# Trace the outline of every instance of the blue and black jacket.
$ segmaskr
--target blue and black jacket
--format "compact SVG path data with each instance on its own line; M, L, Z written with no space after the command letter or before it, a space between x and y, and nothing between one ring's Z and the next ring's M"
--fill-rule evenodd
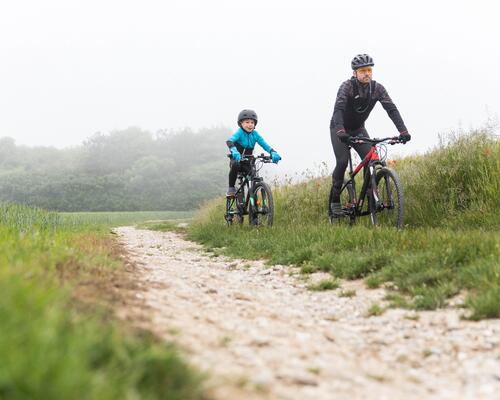
M247 132L240 127L226 142L228 148L235 146L239 152L243 155L252 155L256 142L266 151L270 153L274 150L266 142L258 132L259 131L254 130L250 132Z

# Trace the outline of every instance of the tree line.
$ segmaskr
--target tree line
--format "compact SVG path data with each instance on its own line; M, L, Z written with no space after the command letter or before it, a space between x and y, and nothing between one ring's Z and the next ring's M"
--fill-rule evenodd
M17 145L11 137L0 138L0 200L41 207L49 210L68 211L191 210L204 201L222 193L225 187L227 178L226 138L230 136L230 131L223 127L205 129L195 132L189 129L174 131L163 130L154 134L136 127L104 134L96 133L78 146L62 149L50 147L30 147Z

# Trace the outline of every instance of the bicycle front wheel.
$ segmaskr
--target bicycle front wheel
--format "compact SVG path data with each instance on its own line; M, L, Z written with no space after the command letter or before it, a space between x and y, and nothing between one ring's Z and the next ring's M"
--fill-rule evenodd
M404 210L404 199L402 187L398 176L395 171L385 167L377 171L376 177L377 187L377 193L379 197L376 216L377 225L384 226L390 226L399 228L403 228Z
M251 203L249 207L251 212L249 220L250 224L259 226L262 225L272 226L274 215L274 208L272 192L270 187L264 182L260 182L255 185L253 193L251 197Z

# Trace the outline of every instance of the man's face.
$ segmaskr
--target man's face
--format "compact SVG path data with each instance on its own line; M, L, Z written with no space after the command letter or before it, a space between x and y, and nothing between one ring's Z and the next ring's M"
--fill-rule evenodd
M367 67L363 67L358 69L353 72L354 76L358 79L358 81L365 84L370 82L372 78L372 68L373 67L369 66Z
M254 130L255 126L255 121L252 119L245 119L241 121L241 125L243 129L247 132L250 132Z

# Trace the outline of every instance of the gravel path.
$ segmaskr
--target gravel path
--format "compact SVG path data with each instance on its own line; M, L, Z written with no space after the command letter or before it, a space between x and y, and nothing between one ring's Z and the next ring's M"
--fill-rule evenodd
M166 339L176 342L190 362L209 374L209 392L217 399L423 399L500 399L500 320L473 322L459 320L460 308L453 308L432 312L414 312L396 309L387 311L381 316L366 317L367 311L374 303L383 304L384 289L367 290L360 281L344 281L340 289L323 292L314 292L307 289L308 284L296 269L286 266L267 267L261 262L238 260L210 256L197 244L184 240L181 235L169 232L163 233L124 227L114 230L137 269L137 276L143 285L135 295L143 300L148 307L141 310L122 308L120 315ZM342 297L347 291L356 291L353 297ZM316 274L315 280L326 277Z

